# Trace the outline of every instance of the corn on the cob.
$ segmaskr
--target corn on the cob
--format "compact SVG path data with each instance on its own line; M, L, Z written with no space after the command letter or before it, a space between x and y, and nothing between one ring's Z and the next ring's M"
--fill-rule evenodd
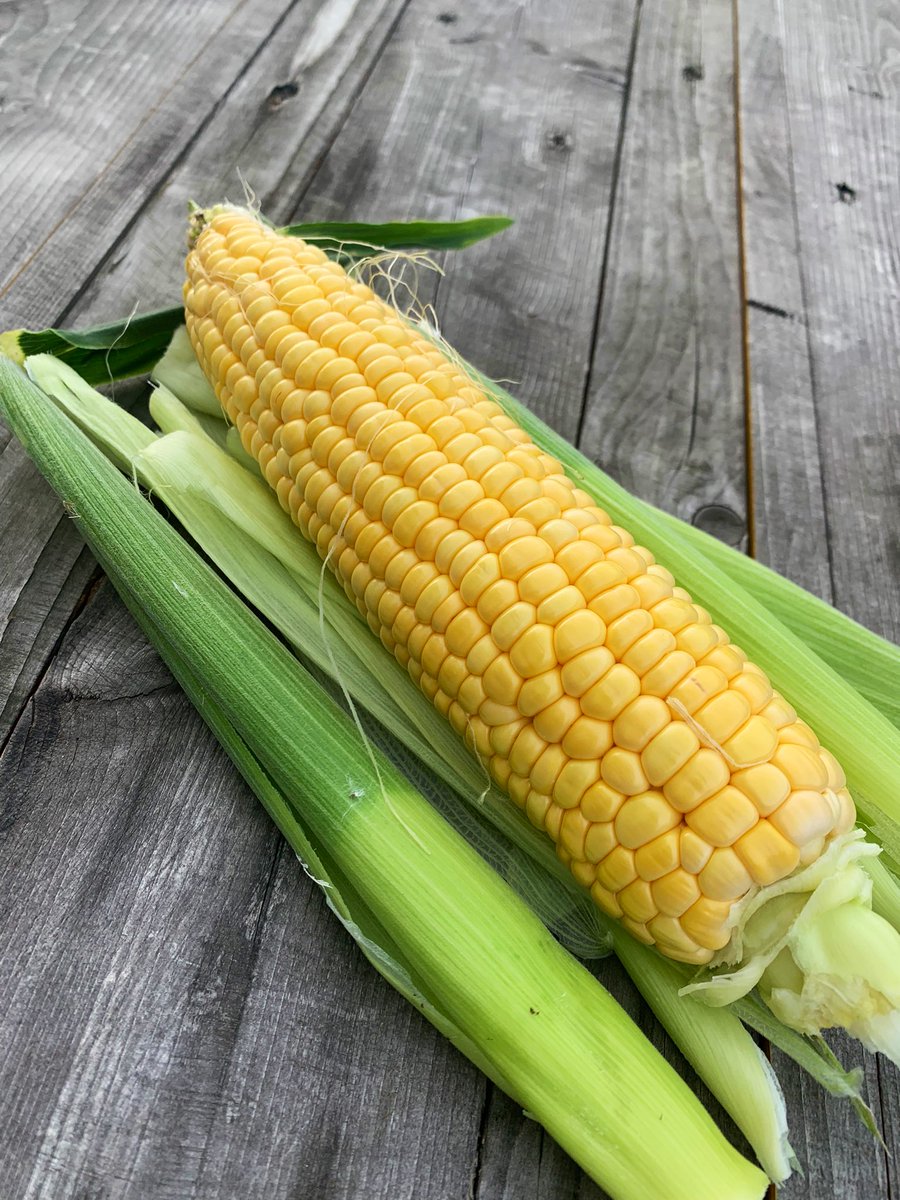
M213 210L188 256L184 306L191 343L223 407L286 510L328 563L369 625L488 767L493 778L556 843L559 855L604 910L619 918L634 936L678 960L704 964L729 941L731 907L752 889L776 882L819 856L830 839L851 829L856 814L840 766L756 667L625 530L615 526L446 354L315 246L279 236L245 212Z

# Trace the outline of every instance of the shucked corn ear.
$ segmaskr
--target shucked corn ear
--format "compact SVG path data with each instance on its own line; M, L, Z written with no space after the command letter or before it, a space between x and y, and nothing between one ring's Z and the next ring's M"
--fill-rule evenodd
M226 209L213 215L187 257L186 322L196 353L242 441L303 533L313 541L376 634L478 754L497 783L553 838L576 878L637 937L676 959L703 964L729 942L731 907L753 888L770 885L818 858L829 840L852 829L855 812L840 766L765 677L632 537L614 524L444 352L315 246L279 236L249 214Z

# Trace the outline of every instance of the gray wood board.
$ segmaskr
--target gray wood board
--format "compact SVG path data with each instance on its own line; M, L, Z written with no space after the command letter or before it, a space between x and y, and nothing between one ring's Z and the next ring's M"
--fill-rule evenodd
M443 331L466 354L496 376L515 376L520 394L568 436L577 435L585 380L590 380L584 445L637 491L737 541L747 528L730 16L724 6L568 3L565 18L537 6L335 1L235 8L230 21L249 20L250 50L220 32L205 52L201 88L177 74L177 53L155 96L140 71L133 107L164 131L176 115L184 126L161 154L149 125L116 124L135 159L111 155L112 198L89 188L73 209L41 196L55 228L8 295L12 319L44 320L68 309L78 322L169 302L178 285L185 199L240 195L240 170L273 218L451 216L510 210L520 221L501 238L446 260L443 280L422 280L423 299L438 299ZM41 1196L279 1196L592 1197L600 1194L571 1162L396 997L361 960L217 752L106 587L71 621L91 562L28 467L12 457L4 530L16 567L0 658L0 692L8 725L27 704L0 765L15 807L11 838L32 838L15 873L0 874L0 889L22 888L8 962L35 962L18 982L31 1025L55 1048L6 1058L20 1143L0 1145L1 1193ZM815 1154L826 1129L835 1131L829 1180L847 1189L871 1150L864 1139L841 1149L853 1129L845 1114L796 1089L790 1097L794 1139ZM670 1058L678 1058L622 973L605 964L601 975ZM35 517L17 521L16 492L34 494ZM664 419L647 421L648 403L670 386ZM28 699L63 631L68 630L34 699ZM884 1195L884 1182L862 1168L873 1189L848 1195ZM770 456L786 476L792 463L776 444ZM6 47L25 30L21 5ZM786 1198L829 1195L789 1186ZM683 439L685 414L694 411L693 438ZM109 778L98 805L86 791ZM60 889L45 888L47 858ZM685 462L675 476L673 443Z
M715 0L643 4L629 93L608 251L603 273L596 339L579 446L636 494L736 543L742 543L746 526L744 406L731 8Z
M0 319L5 327L43 321L61 311L74 281L83 281L161 181L262 44L273 35L292 0L231 0L226 6L211 0L185 5L166 0L154 0L137 8L100 0L88 6L69 0L54 4L16 1L3 43L4 65L10 73L0 154L4 207L10 227L0 288Z
M898 312L883 266L898 247L891 219L900 198L897 88L891 89L891 58L900 30L897 7L859 3L791 4L771 1L740 7L741 114L756 545L758 557L894 641L900 625L897 591L900 478L900 424L896 404ZM807 1177L792 1181L785 1195L812 1199L833 1194L863 1199L895 1192L900 1071L865 1054L847 1036L830 1038L842 1061L864 1071L864 1092L881 1124L889 1155L879 1154L846 1107L819 1091L777 1051L772 1058L786 1091L790 1113L803 1112L803 1123L792 1123Z

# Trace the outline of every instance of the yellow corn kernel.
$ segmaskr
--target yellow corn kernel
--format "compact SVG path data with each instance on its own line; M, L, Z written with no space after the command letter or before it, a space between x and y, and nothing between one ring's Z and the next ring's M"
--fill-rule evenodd
M606 646L617 659L621 659L624 654L641 636L654 628L653 617L643 608L636 608L615 619L609 626L606 635Z
M732 690L740 692L748 702L752 714L758 713L771 701L773 693L772 688L767 679L763 676L750 671L745 669L730 681L729 686Z
M661 793L654 791L650 791L627 798L616 815L614 823L619 843L630 849L637 849L672 829L680 823L681 814L674 810Z
M696 876L679 867L650 884L652 898L658 912L671 917L679 917L701 897L701 890Z
M625 800L625 794L613 788L605 781L601 780L591 786L584 795L581 802L582 811L590 820L600 822L611 822Z
M585 836L585 856L590 863L595 864L600 862L615 848L617 841L614 827L611 822L602 822L600 823L592 823ZM582 814L584 810L582 805Z
M729 688L722 692L697 710L693 715L694 722L713 743L720 745L740 729L751 715L749 702L740 693Z
M775 694L770 701L761 712L761 716L768 720L777 729L793 724L797 719L797 715L794 709L779 695Z
M636 753L613 746L602 759L600 766L602 777L609 786L628 795L636 795L647 790L650 785L642 769L640 757Z
M562 809L551 801L544 820L544 826L554 841L558 842L561 823L564 813ZM557 846L557 852L564 850L564 848Z
M760 714L751 716L747 722L729 739L723 744L722 749L729 757L735 769L766 762L771 758L777 747L777 736L774 726L764 717L765 710Z
M591 895L597 905L610 916L614 918L621 918L623 914L621 908L616 899L615 894L605 887L598 881L591 886Z
M753 802L761 816L767 816L782 804L789 794L791 789L790 780L778 767L770 763L761 764L737 771L732 776L732 784L739 789Z
M587 790L600 780L600 767L598 761L584 761L570 760L565 762L555 781L552 794L555 802L564 808L572 808L580 805Z
M524 682L518 693L517 705L521 714L527 717L533 717L564 696L560 675L558 671L551 669ZM574 717L581 710L576 700L567 697L573 706Z
M688 813L728 784L730 777L730 771L724 758L718 752L701 746L688 762L671 776L663 786L664 795L678 811Z
M679 852L681 864L689 873L698 874L703 869L711 857L713 848L697 833L686 825L679 828Z
M675 640L671 632L663 629L653 629L638 639L623 655L622 662L629 666L642 679L646 676L675 649Z
M561 696L534 716L534 726L539 735L550 743L561 743L569 729L579 717L581 711L577 701L567 696ZM534 681L530 679L523 687L527 687Z
M525 678L535 676L549 670L557 664L553 647L553 631L551 627L540 624L534 624L516 642L510 652L510 660L516 671Z
M552 795L558 778L567 761L567 757L558 745L547 745L532 767L530 775L533 786L543 792Z
M562 741L563 750L573 759L600 759L612 745L612 727L609 722L604 722L582 715L577 718L568 729Z
M818 791L828 786L828 770L820 755L814 750L807 746L787 743L779 745L772 756L772 763L786 775L794 789L810 789Z
M582 886L588 889L592 886L596 879L596 869L593 863L585 861L579 861L575 860L569 864L571 872L578 883Z
M735 851L730 847L714 849L706 865L697 875L698 884L704 895L714 900L733 901L743 896L753 884L753 880Z
M680 864L680 830L676 827L635 849L635 866L639 877L647 881L653 881L674 870Z
M694 659L685 652L677 649L664 655L662 659L640 677L641 690L646 694L667 698L673 690L695 666Z
M649 742L670 723L670 710L661 698L643 695L636 698L618 715L613 724L613 737L617 745L625 749L642 752Z
M584 861L586 857L585 842L591 825L576 806L565 810L560 826L560 842L573 859L579 861Z
M698 807L689 812L686 817L687 825L713 847L731 846L739 837L753 827L759 819L758 811L750 800L738 789L728 785Z
M735 842L734 849L757 885L765 886L782 878L794 870L799 860L799 847L784 837L767 819L761 819L754 827Z
M642 752L642 764L649 780L654 787L660 787L691 759L700 747L699 739L692 729L682 721L673 721L655 735Z
M678 918L661 914L647 922L647 928L656 941L663 953L678 960L691 961L708 961L709 952L702 953L702 948L684 931ZM700 949L702 956L698 959L694 957Z
M640 694L640 682L635 673L621 663L615 663L581 698L582 708L586 715L602 720L614 720L625 707Z
M649 884L638 877L617 893L617 899L626 917L633 922L644 925L651 919L656 916L659 910Z
M546 817L551 805L550 797L529 789L525 803L525 810L529 820L538 828L544 828Z
M597 876L598 881L606 888L612 892L617 893L637 877L634 865L633 852L619 844L605 857L598 867Z
M728 902L724 902L701 897L680 917L681 926L685 934L705 949L713 951L723 948L730 940L730 931L726 925L731 906Z
M574 697L581 697L603 678L616 661L608 648L599 646L584 651L578 654L564 665L560 673L560 681L565 691Z
M820 790L800 789L792 792L786 801L769 816L770 823L791 842L801 847L830 833L836 824L837 816L827 796Z
M564 664L582 652L602 645L606 630L604 623L597 615L588 609L583 609L562 619L554 629L554 645L557 663Z
M711 699L726 689L727 680L724 674L713 666L698 666L671 692L669 699L680 716L684 714L693 715Z

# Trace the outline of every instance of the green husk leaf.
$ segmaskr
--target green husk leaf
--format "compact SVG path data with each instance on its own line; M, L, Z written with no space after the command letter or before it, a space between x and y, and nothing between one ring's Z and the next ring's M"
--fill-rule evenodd
M371 655L371 635L332 577L277 504L270 489L189 433L191 417L183 418L168 400L165 428L176 430L136 457L131 466L144 483L165 500L185 528L247 598L275 624L304 655L337 679L413 753L433 767L472 806L468 817L456 806L439 803L441 810L518 891L570 949L583 956L605 952L613 935L623 932L605 918L559 862L547 840L494 788L487 789L477 763L396 662L387 655ZM625 937L620 956L639 987L688 1058L745 1133L772 1178L786 1179L791 1163L780 1091L753 1043L735 1017L680 998L677 992L685 977L652 951ZM107 402L106 424L99 432L106 441L120 411ZM322 638L325 613L333 636ZM27 365L40 379L40 362ZM492 820L501 837L484 822Z
M220 448L225 450L229 429L219 418L211 416L200 410L194 410L182 404L176 395L164 383L159 383L150 394L149 407L151 418L164 433L179 431L191 433L195 436L207 436ZM31 364L27 363L26 368L31 374ZM77 420L74 412L72 417Z
M764 1169L774 1182L783 1182L798 1165L790 1144L784 1100L777 1076L734 1012L693 1003L678 994L685 980L685 970L632 938L622 927L610 922L616 955L677 1046L748 1139Z
M514 223L511 217L499 215L488 215L469 219L447 222L418 220L377 224L354 222L327 222L294 224L280 229L280 233L317 242L329 253L348 259L364 258L378 250L427 250L435 252L462 249L502 232Z
M661 1162L669 1200L712 1200L762 1197L764 1177L726 1143L688 1089L602 988L555 942L531 912L380 755L360 753L356 731L277 640L83 434L12 364L0 362L0 405L3 415L64 501L100 559L135 600L181 662L189 662L199 681L287 800L301 809L312 835L321 841L415 970L414 982L473 1040L507 1087L590 1174L621 1200L640 1200L659 1191ZM655 1154L645 1153L651 1130Z
M827 1091L836 1097L848 1100L868 1132L881 1142L881 1135L872 1111L862 1098L863 1072L858 1068L847 1071L821 1037L807 1037L784 1025L761 1001L756 994L751 993L734 1001L729 1009L747 1025L789 1057Z
M327 904L376 970L477 1066L505 1091L510 1092L511 1087L479 1049L440 1007L433 1003L413 982L413 966L403 961L401 952L349 882L332 863L326 866L328 854L316 848L304 828L299 814L278 789L220 707L206 692L199 678L177 654L120 580L111 572L110 577L127 607L240 773L294 852L306 873L322 890Z
M30 355L51 354L63 360L89 383L101 385L115 380L146 373L163 353L174 332L184 320L183 309L176 307L155 311L83 330L49 328L41 330L14 330L0 335L0 352L20 364Z
M100 386L125 378L148 373L166 350L173 335L185 319L182 306L174 306L81 330L50 328L39 330L19 329L0 334L0 352L21 366L26 357L48 353L62 359L89 383ZM381 223L347 222L318 222L289 225L279 232L315 241L331 256L348 262L382 250L429 250L435 252L465 248L501 232L514 222L509 216L489 215L457 221L414 221ZM162 379L179 395L181 391L172 377Z

